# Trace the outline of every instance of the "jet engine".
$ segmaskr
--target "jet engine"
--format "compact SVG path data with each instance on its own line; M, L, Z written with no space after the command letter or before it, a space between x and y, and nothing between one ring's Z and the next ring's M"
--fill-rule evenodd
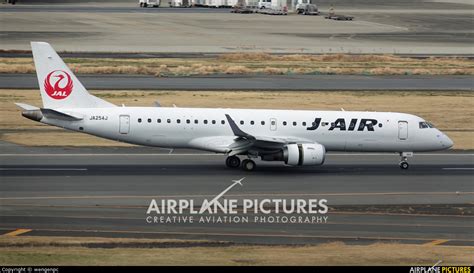
M305 143L301 144L289 144L285 146L282 150L277 153L262 155L262 160L267 161L284 161L288 165L298 166L309 165L321 165L324 163L326 150L324 146L320 144L316 143Z

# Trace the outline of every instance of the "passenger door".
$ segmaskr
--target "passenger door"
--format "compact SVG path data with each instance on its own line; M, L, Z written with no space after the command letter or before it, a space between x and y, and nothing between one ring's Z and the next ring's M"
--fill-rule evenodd
M398 124L398 136L399 140L407 140L408 138L408 122L406 121L399 121Z
M119 118L119 133L122 134L127 134L129 133L130 125L130 116L128 115L120 115Z

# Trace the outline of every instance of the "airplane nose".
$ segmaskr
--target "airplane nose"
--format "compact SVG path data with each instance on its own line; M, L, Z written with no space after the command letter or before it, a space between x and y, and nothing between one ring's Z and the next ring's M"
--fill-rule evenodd
M449 149L450 148L454 145L454 143L449 137L445 135L444 140L443 138L443 143L446 147L447 148Z
M441 145L443 149L447 149L451 148L454 144L452 140L445 134L441 132L440 131L438 135L437 135L439 142Z

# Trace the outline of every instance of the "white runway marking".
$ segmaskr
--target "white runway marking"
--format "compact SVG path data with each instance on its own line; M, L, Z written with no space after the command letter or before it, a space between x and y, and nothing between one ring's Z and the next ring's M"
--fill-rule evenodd
M409 29L405 27L402 27L393 25L378 23L366 21L359 21L355 20L357 21L351 21L351 23L366 26L375 26L387 28L392 28L405 31L408 31Z
M0 156L9 157L9 156L28 157L43 157L47 156L56 157L66 157L70 156L72 157L93 156L123 156L121 157L130 156L221 156L224 154L198 154L200 153L192 154L103 154L96 153L92 154L0 154Z
M391 196L423 196L438 195L436 196L445 195L473 195L474 192L372 192L374 193L366 192L358 192L354 193L282 193L259 193L237 194L228 194L227 197L243 198L256 197L283 197L324 196ZM53 199L143 199L158 198L162 199L169 198L204 198L215 197L211 194L204 195L200 194L184 194L180 195L99 195L95 196L91 195L75 196L30 196L4 197L0 197L0 200L35 200L46 199L44 200Z
M89 169L85 168L0 168L0 171L12 171L10 170L19 171L86 171Z

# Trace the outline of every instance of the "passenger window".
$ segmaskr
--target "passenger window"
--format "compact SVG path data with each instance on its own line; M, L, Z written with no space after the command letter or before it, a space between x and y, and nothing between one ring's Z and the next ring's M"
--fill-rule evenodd
M167 119L167 123L171 123L171 119Z
M208 120L204 120L204 124L208 124Z
M244 125L244 121L241 120L240 123L242 125Z
M141 123L142 121L142 119L140 117L138 120L138 123Z
M180 124L180 119L177 119L177 123Z
M189 118L188 120L187 118L186 123L189 124L190 122Z
M225 123L225 121L223 120L221 120L221 124L224 125Z
M149 117L148 122L148 123L152 123L150 122L152 121Z
M287 124L287 122L285 121L283 121L283 125L286 126Z
M306 126L306 122L302 122L302 125L305 126Z
M271 121L271 125L276 125L276 122L275 121Z
M161 123L161 119L157 119L157 123Z
M254 125L254 121L250 121L250 124L253 125Z
M293 126L296 126L297 124L297 122L293 122Z
M198 124L198 120L196 118L194 121L195 124Z
M216 120L212 120L212 124L216 124Z
M265 125L265 121L261 121L261 125Z

